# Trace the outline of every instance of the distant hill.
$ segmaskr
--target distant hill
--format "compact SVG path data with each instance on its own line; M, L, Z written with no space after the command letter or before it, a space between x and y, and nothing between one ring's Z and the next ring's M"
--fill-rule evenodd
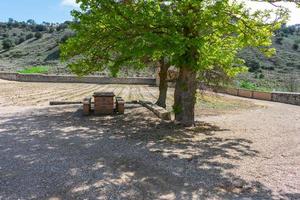
M240 76L240 80L246 80L250 81L254 83L260 87L273 88L278 90L295 91L300 91L300 25L293 25L295 26L283 27L277 32L273 40L273 46L277 51L276 55L270 58L267 58L255 49L246 49L239 54L241 58L245 59L246 64L249 68L249 73L245 75Z
M30 20L27 22L19 22L12 20L7 23L0 23L0 71L16 71L22 69L27 66L45 65L49 65L51 72L56 73L67 73L68 71L66 67L59 62L59 43L64 42L69 37L73 34L71 30L67 28L69 21L61 24L52 24L48 23L40 24L36 24ZM8 45L6 48L4 42ZM9 45L11 43L11 47L8 48Z
M49 23L37 24L32 20L25 22L19 22L12 19L5 23L0 23L0 71L17 71L29 66L33 66L44 65L49 66L49 73L70 73L67 67L59 61L59 44L65 41L74 34L68 27L69 22L58 24ZM277 54L271 58L267 58L260 53L255 49L246 49L241 52L239 56L245 60L249 69L249 73L240 75L236 80L236 84L242 87L249 86L267 90L273 89L287 91L300 91L300 25L288 26L290 27L283 26L276 34L273 40L273 45L277 50ZM142 72L126 72L125 75L145 76L152 76L155 69Z
M61 74L69 74L70 72L65 63L61 63L59 59L59 44L65 42L68 38L74 34L68 27L70 22L67 21L61 24L44 22L43 24L36 24L33 20L29 20L26 22L20 22L10 19L8 23L0 22L0 71L8 71L15 72L30 66L48 66L49 70L48 73ZM135 76L139 77L146 76L154 76L155 67L152 69L148 69L144 71L135 71L132 69L126 69L121 72L120 76ZM108 75L108 72L95 73L95 74L102 75ZM3 42L10 47L5 46Z

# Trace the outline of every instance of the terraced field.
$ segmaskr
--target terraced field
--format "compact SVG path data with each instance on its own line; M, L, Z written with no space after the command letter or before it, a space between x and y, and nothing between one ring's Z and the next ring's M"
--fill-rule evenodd
M7 82L1 81L1 96L4 100L4 102L2 98L1 106L15 105L17 106L24 105L31 105L36 106L45 105L49 104L49 101L78 101L82 100L86 96L91 96L95 91L99 91L114 92L116 95L124 97L126 101L130 101L139 99L150 100L150 101L155 99L157 94L157 89L152 87L139 86L121 85L107 85L85 84L67 84L45 83L29 83Z
M0 80L0 107L15 106L48 106L50 101L80 101L87 96L92 96L93 93L97 91L114 92L115 95L123 97L127 101L144 100L153 102L157 99L159 91L157 87L141 85L110 85L88 84L62 83L24 83ZM198 112L202 114L217 114L256 107L254 104L249 101L208 93L203 94L199 93L196 108L196 113ZM174 88L170 88L168 92L167 100L168 108L166 109L172 110Z

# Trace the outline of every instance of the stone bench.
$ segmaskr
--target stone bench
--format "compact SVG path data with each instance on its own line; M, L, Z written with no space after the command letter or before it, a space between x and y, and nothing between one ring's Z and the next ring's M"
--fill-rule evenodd
M116 97L116 112L119 114L124 114L125 112L125 101L121 98L123 97Z
M88 97L84 98L84 99L82 103L83 103L83 114L86 115L90 115L91 113L91 103L92 105L91 101L92 99L91 97Z

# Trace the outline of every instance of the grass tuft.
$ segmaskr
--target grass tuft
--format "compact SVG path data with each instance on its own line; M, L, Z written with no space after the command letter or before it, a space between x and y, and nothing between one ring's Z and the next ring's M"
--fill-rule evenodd
M33 67L28 67L22 70L17 71L18 73L25 74L47 74L49 70L49 68L45 66L31 66Z

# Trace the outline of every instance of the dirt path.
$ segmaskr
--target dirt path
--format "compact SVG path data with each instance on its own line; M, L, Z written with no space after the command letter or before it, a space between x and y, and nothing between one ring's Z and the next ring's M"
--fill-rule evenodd
M249 104L254 103L260 105L235 112L218 113L214 116L201 114L197 116L199 121L195 128L186 129L170 123L163 123L145 109L135 105L128 107L124 116L104 117L83 117L78 106L50 107L38 104L31 107L15 98L15 105L0 106L0 199L244 199L300 199L300 107L284 104L252 100L248 100ZM0 88L0 102L6 102L14 92L9 90L9 84L4 87L2 81ZM116 90L129 96L130 90L118 88ZM141 96L133 92L140 91L136 87L132 92L131 96ZM58 87L70 89L74 87L62 85ZM46 91L33 89L37 93ZM56 94L54 90L49 89L48 92ZM229 97L235 101L240 99Z

